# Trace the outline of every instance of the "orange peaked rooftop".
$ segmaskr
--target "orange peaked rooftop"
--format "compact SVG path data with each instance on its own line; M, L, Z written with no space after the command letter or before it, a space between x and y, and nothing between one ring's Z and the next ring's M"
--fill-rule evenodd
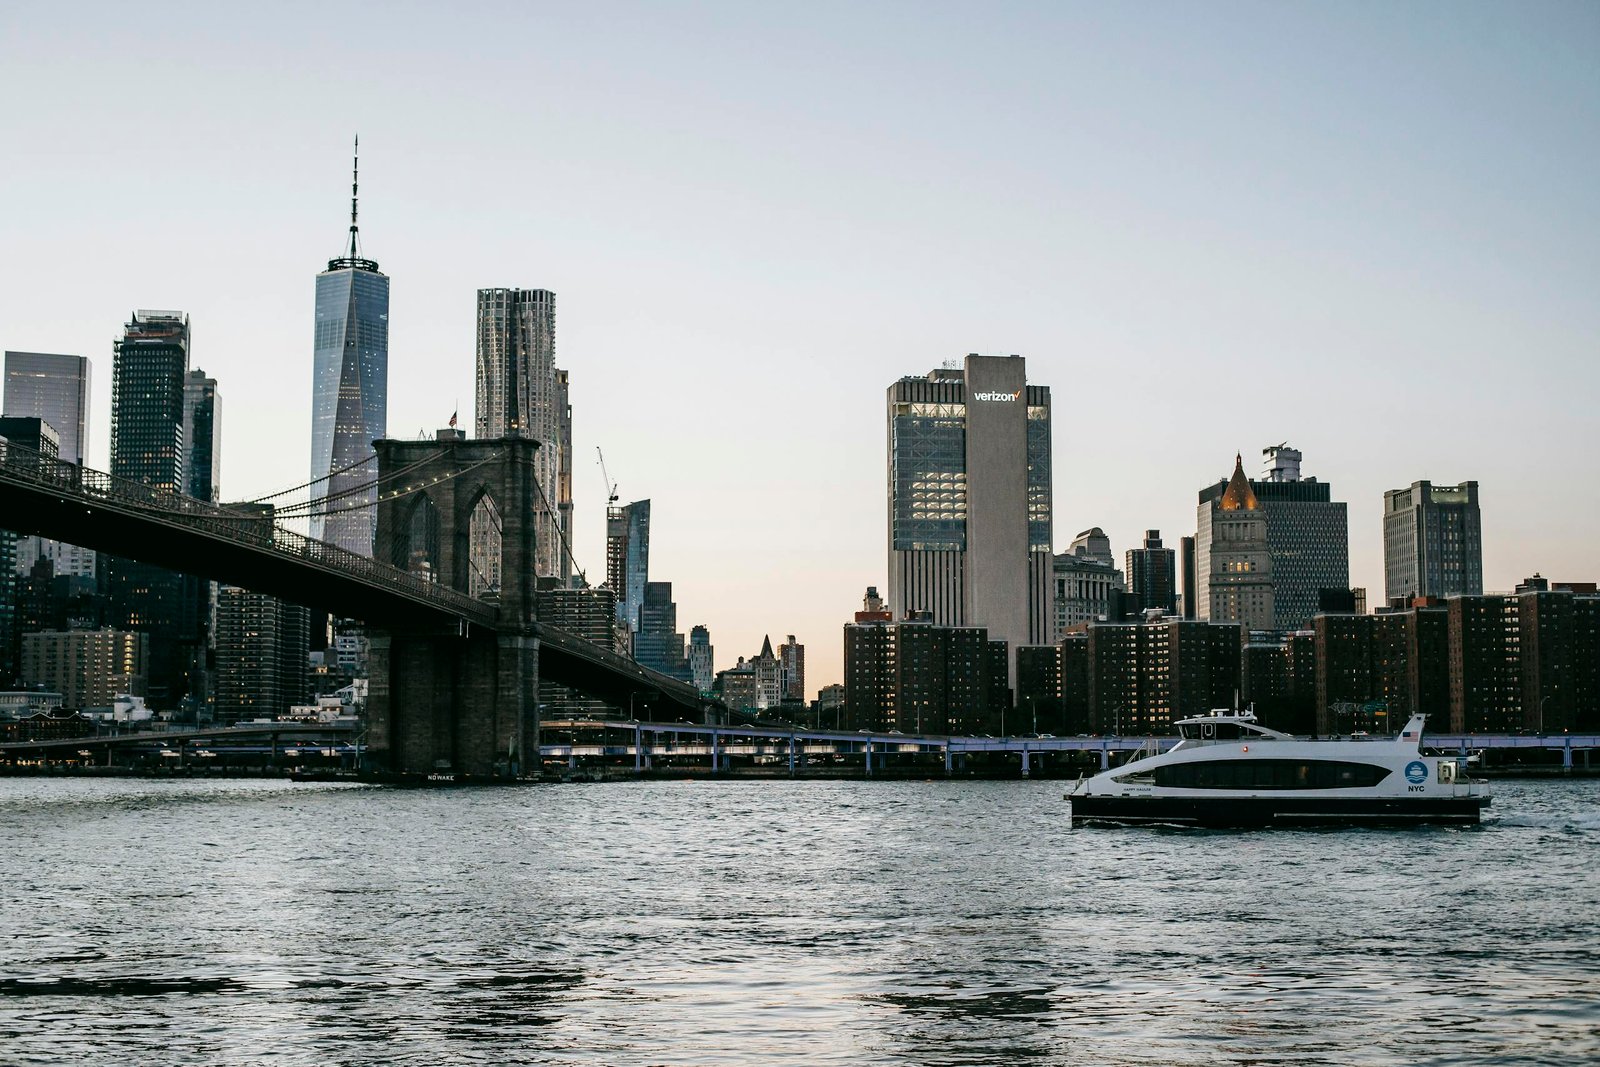
M1242 468L1242 454L1236 454L1236 465L1220 503L1221 510L1229 511L1244 510L1257 510L1259 506L1258 501Z

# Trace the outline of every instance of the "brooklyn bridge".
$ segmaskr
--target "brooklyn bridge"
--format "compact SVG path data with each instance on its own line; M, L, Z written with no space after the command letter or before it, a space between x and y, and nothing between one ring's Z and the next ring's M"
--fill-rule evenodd
M368 750L375 766L402 773L446 770L471 776L510 777L536 770L539 759L538 687L541 678L651 717L702 721L719 708L691 686L538 620L534 570L535 441L521 437L475 440L442 437L434 441L377 441L376 503L376 516L375 559L290 531L267 506L218 505L85 468L0 441L0 513L11 528L242 587L366 623L371 646ZM499 588L474 596L471 516L486 498L500 517Z

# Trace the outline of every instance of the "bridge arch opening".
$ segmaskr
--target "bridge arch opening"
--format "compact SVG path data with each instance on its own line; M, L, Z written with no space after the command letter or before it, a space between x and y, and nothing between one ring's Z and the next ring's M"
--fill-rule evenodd
M401 525L402 536L394 546L391 561L393 565L433 582L440 582L441 542L442 521L439 510L427 493L420 493L410 506Z
M479 484L467 498L468 521L465 525L466 550L463 556L467 559L466 592L476 598L500 595L503 575L503 528L500 510L488 486ZM458 523L458 538L461 529Z

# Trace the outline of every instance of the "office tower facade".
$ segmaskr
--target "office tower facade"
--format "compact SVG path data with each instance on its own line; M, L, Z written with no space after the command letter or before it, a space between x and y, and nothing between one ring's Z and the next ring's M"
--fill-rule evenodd
M782 700L789 702L804 702L806 690L805 667L805 646L796 641L795 635L790 634L779 648L779 657L782 673Z
M1263 519L1272 580L1273 618L1268 626L1255 628L1289 631L1308 628L1317 611L1321 590L1349 588L1347 504L1331 500L1331 484L1301 474L1302 453L1283 443L1263 450L1265 465L1263 478L1246 480ZM1200 492L1202 513L1207 501L1218 501L1229 490L1229 483L1221 481Z
M390 281L376 262L361 255L357 217L356 184L353 180L349 234L345 254L330 261L316 279L310 477L312 494L325 502L310 518L310 536L368 557L374 554L377 463L372 441L386 437Z
M563 475L563 459L570 467L570 447L563 449L563 438L570 440L570 414L567 376L555 367L555 293L540 289L487 288L477 291L476 395L475 434L482 439L517 435L535 439L540 443L534 459L540 496L533 504L536 542L536 574L540 577L562 577L562 567L571 568L562 544L561 513L563 479L568 483L566 501L570 506L570 470Z
M311 612L307 608L237 587L224 585L219 588L216 616L216 649L215 714L217 721L229 724L256 718L276 718L307 699Z
M187 375L191 340L188 316L182 312L135 310L114 348L112 391L110 474L176 494L184 494L187 487L184 477L185 445L183 436L185 403L184 381Z
M844 626L845 668L844 728L967 735L1001 730L1010 699L1008 672L1009 651L1004 643L991 640L983 627L942 627L925 617L894 622L851 623Z
M220 501L220 460L221 456L220 401L216 380L207 376L202 370L192 370L184 378L184 402L183 433L186 452L185 463L186 493L191 497L211 503Z
M1481 521L1477 481L1469 481L1453 486L1437 486L1428 481L1417 481L1408 488L1384 492L1384 534L1386 597L1390 602L1413 596L1437 597L1481 595L1483 591Z
M1180 554L1182 577L1182 618L1193 620L1198 616L1196 606L1198 591L1196 536L1186 536L1180 539Z
M58 436L61 459L81 465L84 461L88 442L88 408L91 366L87 357L54 354L6 351L4 389L0 404L0 414L38 417L47 421Z
M1197 513L1196 560L1197 581L1196 614L1200 621L1236 622L1251 630L1275 629L1274 593L1265 514L1242 468L1242 456L1236 456L1236 468L1220 493L1213 493L1214 486L1201 491Z
M0 415L43 419L55 433L60 459L82 465L88 444L88 408L91 368L88 358L74 355L9 351L5 352L3 389L0 393ZM15 574L28 575L40 557L50 559L56 574L95 575L96 554L91 550L32 535L12 536Z
M117 694L143 695L145 688L144 668L148 638L144 634L103 629L92 631L47 631L29 634L23 638L22 680L24 685L55 691L63 694L62 707L78 709L110 706Z
M687 653L692 682L702 695L710 695L716 676L714 665L714 652L708 629L705 625L696 625L691 628Z
M1026 384L1023 358L969 355L961 366L936 369L924 376L903 378L888 388L889 602L895 619L926 611L938 626L983 626L991 638L1016 646L1047 642L1053 634L1051 570L1052 527L1050 390Z
M36 537L21 537L14 531L0 528L0 685L9 685L19 669L21 635L29 629L25 613L19 610L30 572L18 565L23 545L36 546L47 543ZM48 422L39 417L0 416L0 441L51 460L59 458L58 436ZM39 554L35 551L29 567L35 564Z
M641 604L639 627L634 636L634 658L640 665L686 682L691 680L683 634L677 631L676 605L672 598L672 584L668 582L648 582L645 587Z
M646 499L618 507L609 507L607 513L607 583L617 596L617 620L631 633L638 633L640 626L640 615L646 588L649 582L650 500Z
M135 311L113 351L110 474L178 495L186 494L185 387L191 344L190 320L181 311ZM192 620L193 581L175 572L141 562L114 557L105 560L110 616L117 629L149 634L146 694L153 709L174 709L188 696L195 673L202 668L196 636L187 624Z
M1173 614L1177 611L1176 554L1172 549L1163 547L1159 530L1147 530L1141 548L1126 550L1126 578L1131 602L1129 606L1133 611L1159 610L1165 614Z
M1115 567L1109 540L1098 526L1079 534L1070 545L1068 551L1054 556L1052 564L1054 630L1051 640L1058 640L1073 627L1112 618L1114 596L1124 591L1124 574Z
M5 352L5 389L0 396L0 413L44 420L55 431L62 460L82 465L88 446L88 406L90 402L90 361L81 355L58 355L47 352ZM48 557L58 574L94 574L94 551L30 534L19 538L16 547L16 572L26 575L39 557Z

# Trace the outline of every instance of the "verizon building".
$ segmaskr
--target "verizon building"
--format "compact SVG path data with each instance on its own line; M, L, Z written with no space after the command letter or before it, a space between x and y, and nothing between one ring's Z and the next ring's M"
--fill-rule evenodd
M890 569L890 609L897 620L912 612L928 612L936 625L986 627L991 639L1007 641L1014 661L1016 647L1051 642L1051 453L1049 388L1026 385L1024 358L969 355L960 368L949 366L895 382L888 391Z

